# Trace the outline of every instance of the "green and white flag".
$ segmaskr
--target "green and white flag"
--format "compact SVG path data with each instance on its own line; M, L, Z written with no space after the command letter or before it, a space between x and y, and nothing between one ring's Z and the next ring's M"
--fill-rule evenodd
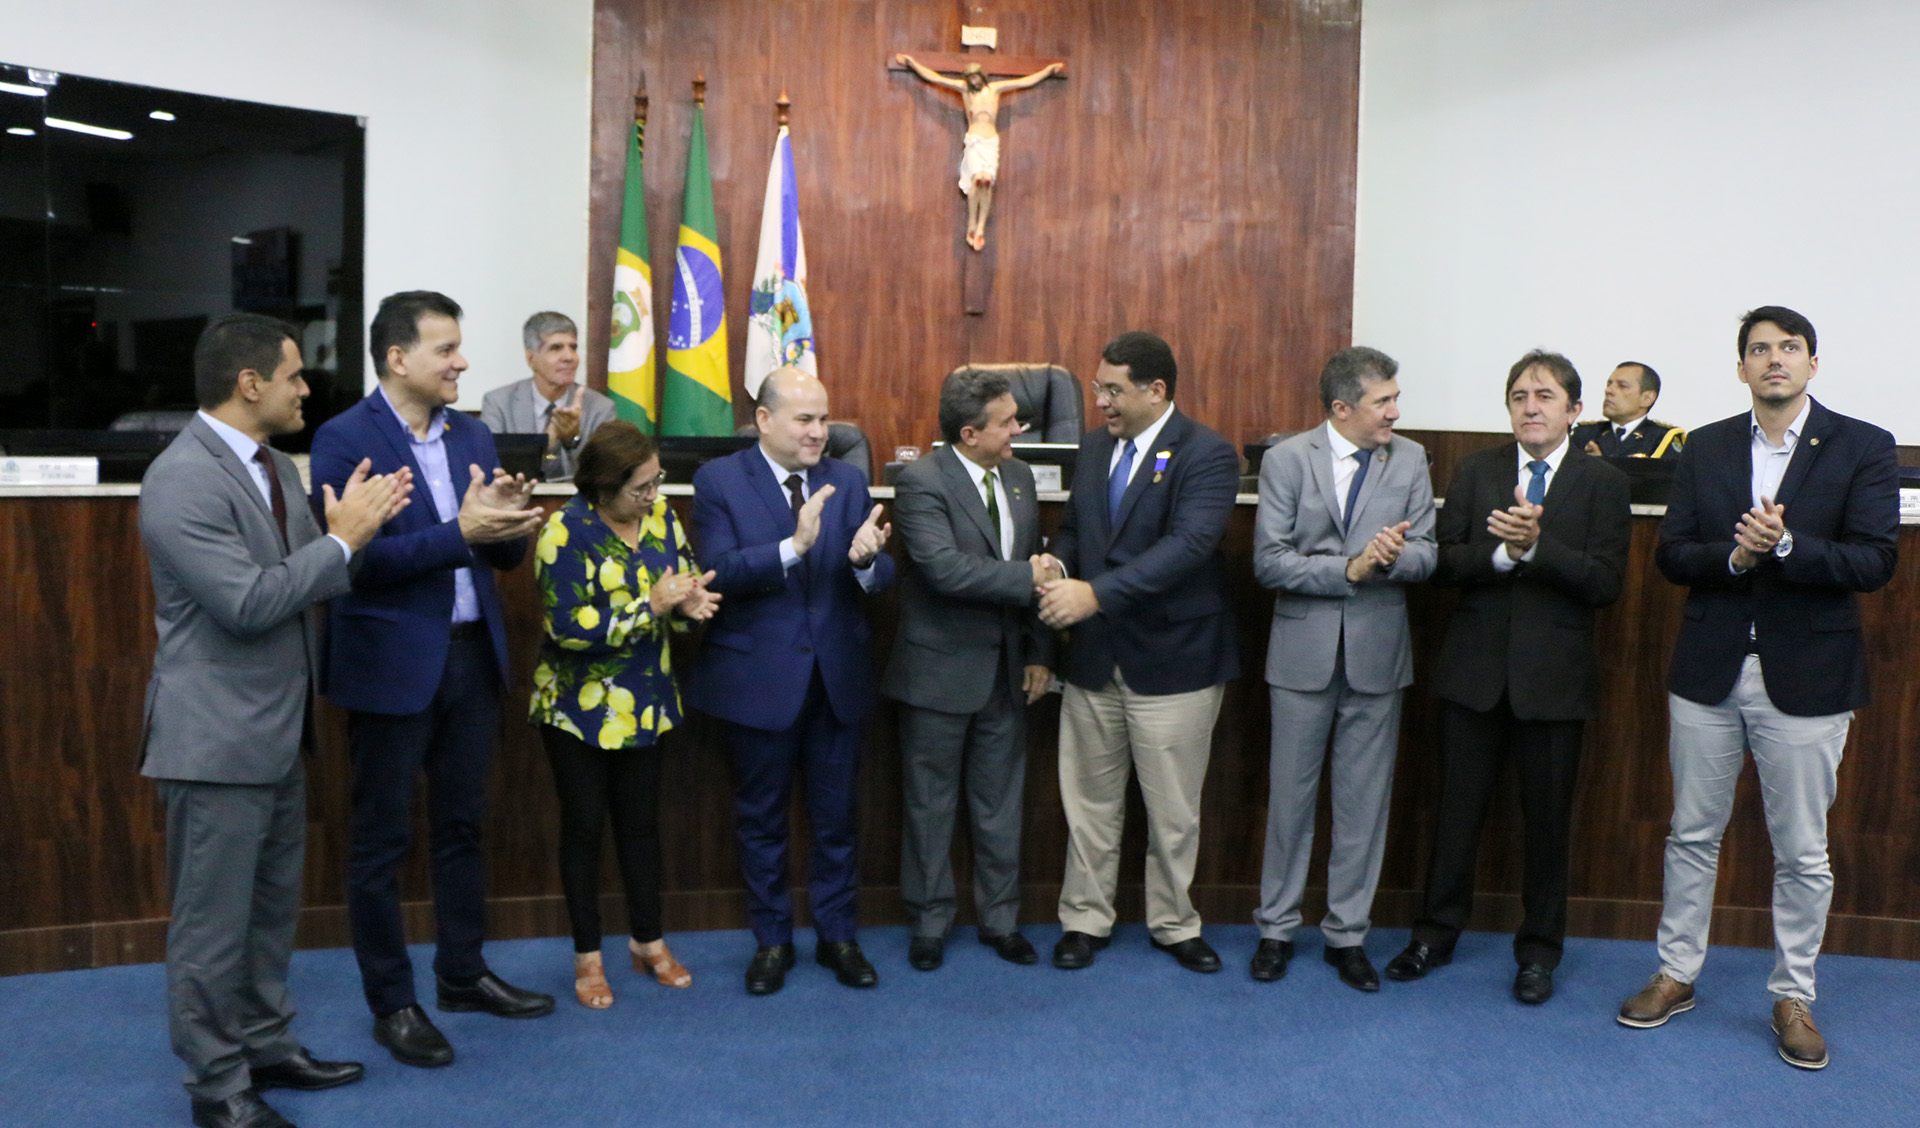
M656 421L656 365L649 248L645 212L643 167L644 121L636 118L628 139L624 198L620 234L614 274L608 368L608 390L616 406L617 417L637 424L644 432L653 433Z

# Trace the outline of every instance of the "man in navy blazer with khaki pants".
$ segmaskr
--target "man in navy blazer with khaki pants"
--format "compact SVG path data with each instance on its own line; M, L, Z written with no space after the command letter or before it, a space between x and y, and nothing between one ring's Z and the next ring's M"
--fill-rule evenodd
M1148 817L1147 924L1154 944L1191 971L1217 972L1220 960L1201 936L1201 921L1188 895L1197 859L1201 793L1225 682L1238 675L1238 658L1220 544L1236 498L1239 460L1229 443L1173 407L1177 368L1168 343L1149 333L1129 331L1107 344L1093 384L1107 427L1083 435L1076 458L1073 489L1051 551L1067 576L1043 586L1041 620L1054 628L1072 628L1062 711L1060 782L1070 838L1059 908L1064 933L1053 954L1054 966L1072 970L1090 965L1112 932L1127 775L1137 770Z
M691 525L697 554L715 576L708 588L724 596L688 685L688 704L724 722L733 760L738 844L757 950L744 977L748 993L765 996L779 991L794 962L792 902L788 886L787 811L795 767L803 773L813 840L809 866L809 897L817 937L816 960L850 987L874 987L878 975L857 944L857 781L863 725L877 698L863 594L881 592L893 581L894 561L883 550L891 526L880 523L863 476L848 464L825 456L828 396L819 379L795 367L769 373L758 392L756 445L704 465L696 473Z
M1776 964L1768 982L1778 1054L1793 1067L1818 1070L1829 1062L1825 1040L1813 1023L1814 969L1834 885L1827 848L1827 818L1853 710L1868 702L1865 646L1854 594L1885 586L1895 568L1899 519L1896 450L1887 430L1828 410L1806 392L1818 366L1816 332L1803 314L1768 305L1747 313L1740 326L1738 375L1752 395L1752 410L1693 431L1679 460L1655 561L1667 579L1690 588L1668 680L1674 811L1666 848L1664 902L1658 934L1659 973L1620 1009L1622 1025L1654 1027L1695 1005L1694 983L1704 963L1721 839L1728 821L1745 751L1753 754L1776 862L1773 897Z
M485 925L483 827L487 776L507 673L504 619L492 572L517 566L544 514L528 507L530 486L499 473L492 435L482 424L452 409L462 371L458 305L442 294L422 291L391 295L379 305L369 336L380 387L320 428L311 447L312 490L337 487L364 457L378 474L409 468L417 487L410 506L366 546L350 592L332 603L324 692L348 712L352 781L352 820L348 883L348 917L377 1041L405 1064L426 1067L450 1064L454 1051L418 1005L402 920L397 872L410 847L412 795L417 775L425 774L428 789L436 943L435 969L439 1009L532 1018L552 1010L552 997L510 986L489 971L481 952Z

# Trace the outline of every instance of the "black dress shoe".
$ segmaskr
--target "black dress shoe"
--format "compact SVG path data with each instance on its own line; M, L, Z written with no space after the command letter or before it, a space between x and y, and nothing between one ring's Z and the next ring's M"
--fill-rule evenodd
M758 948L745 974L746 991L751 995L762 996L778 993L783 987L786 973L794 966L796 960L794 944L790 942L775 946Z
M1288 965L1294 954L1293 942L1263 938L1259 942L1257 949L1250 962L1249 969L1253 980L1264 982L1275 981L1285 976Z
M1222 965L1217 954L1199 935L1173 944L1164 944L1157 940L1151 940L1151 947L1171 954L1182 967L1190 971L1202 973L1213 973L1219 971Z
M942 965L944 957L944 939L940 937L915 936L910 939L908 954L909 964L916 970L929 971L937 969Z
M1094 961L1097 952L1106 949L1111 941L1109 937L1097 937L1090 934L1068 930L1055 945L1052 956L1052 963L1056 968L1072 970L1090 966Z
M1029 941L1018 931L1004 934L979 933L979 939L982 944L993 949L1000 958L1008 962L1021 965L1031 965L1038 962L1037 952Z
M483 1012L505 1018L535 1018L550 1014L555 1009L553 996L512 986L488 971L470 984L458 985L436 974L439 1010L453 1012Z
M1527 963L1521 965L1516 975L1512 991L1515 999L1523 1004L1539 1005L1549 1000L1554 992L1552 970L1538 963Z
M248 1088L218 1102L194 1098L191 1103L193 1123L201 1128L294 1128L293 1124L282 1116L262 1099L254 1089Z
M856 940L837 942L820 942L816 948L816 963L833 971L838 981L845 986L856 988L870 988L877 985L878 978L877 971L863 954Z
M441 1067L452 1063L455 1055L450 1044L418 1004L375 1018L373 1033L375 1041L389 1050L394 1058L404 1064L425 1068Z
M1349 986L1364 992L1376 992L1380 989L1378 977L1362 946L1356 945L1347 947L1326 947L1323 951L1323 960L1337 969L1341 980Z
M1406 982L1421 979L1434 969L1451 962L1451 951L1440 951L1422 942L1414 941L1389 961L1385 968L1387 977L1396 981Z
M322 1061L316 1059L303 1047L282 1061L264 1066L253 1066L250 1071L253 1088L257 1091L278 1088L301 1090L322 1090L359 1081L364 1076L364 1066L359 1063Z

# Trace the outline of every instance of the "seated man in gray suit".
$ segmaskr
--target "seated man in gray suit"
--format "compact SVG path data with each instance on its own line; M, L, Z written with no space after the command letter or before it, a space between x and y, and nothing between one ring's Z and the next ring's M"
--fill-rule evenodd
M1363 948L1382 860L1403 690L1413 679L1404 586L1425 579L1435 567L1435 509L1424 448L1392 431L1398 412L1397 362L1377 350L1354 346L1330 357L1319 378L1327 423L1270 448L1261 465L1254 554L1254 573L1262 585L1277 591L1267 664L1271 711L1270 797L1260 905L1253 916L1262 936L1249 968L1254 979L1268 982L1282 977L1293 954L1313 839L1318 786L1331 736L1333 821L1327 880L1328 912L1322 923L1325 961L1355 990L1378 991L1378 978Z
M532 376L488 392L482 399L481 420L493 433L531 434L545 432L550 440L540 469L540 477L551 482L572 479L578 449L599 426L616 416L612 399L577 382L579 360L577 325L565 314L544 311L529 318L523 328L523 342Z
M146 700L141 773L156 780L166 811L166 852L172 903L167 942L168 1009L173 1050L186 1063L193 1122L206 1128L275 1128L288 1123L260 1098L259 1089L320 1089L357 1081L362 1065L314 1060L289 1030L294 1010L285 985L301 898L307 812L301 749L310 731L308 712L317 645L306 614L311 605L348 591L352 558L408 500L410 473L369 477L364 461L336 496L325 493L326 535L318 528L293 461L265 445L272 435L300 432L307 386L291 327L263 315L237 314L214 320L202 334L195 351L195 388L200 410L150 468L142 483L138 520L154 588L158 643Z
M1038 954L1018 930L1020 841L1025 760L1024 713L1049 685L1053 635L1035 615L1037 587L1059 573L1040 562L1039 512L1032 470L1012 455L1012 439L1022 431L1006 376L963 368L949 375L942 385L938 416L946 445L907 466L896 484L894 516L909 555L901 580L900 628L882 689L901 704L900 737L905 797L901 889L912 927L908 962L920 971L938 968L955 914L955 892L950 855L953 825L963 780L969 802L979 940L1011 963L1033 964Z

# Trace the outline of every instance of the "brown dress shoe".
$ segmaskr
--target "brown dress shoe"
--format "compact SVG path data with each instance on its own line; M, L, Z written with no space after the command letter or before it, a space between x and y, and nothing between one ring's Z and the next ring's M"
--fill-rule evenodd
M1792 998L1783 998L1775 1002L1772 1013L1772 1027L1777 1036L1777 1046L1780 1057L1789 1064L1799 1068L1814 1070L1824 1068L1829 1062L1829 1055L1823 1038L1812 1020L1806 1001Z
M1695 992L1692 984L1683 984L1663 973L1653 977L1645 988L1625 1002L1620 1009L1618 1020L1622 1025L1638 1028L1652 1028L1663 1024L1674 1015L1692 1009L1695 1004Z

